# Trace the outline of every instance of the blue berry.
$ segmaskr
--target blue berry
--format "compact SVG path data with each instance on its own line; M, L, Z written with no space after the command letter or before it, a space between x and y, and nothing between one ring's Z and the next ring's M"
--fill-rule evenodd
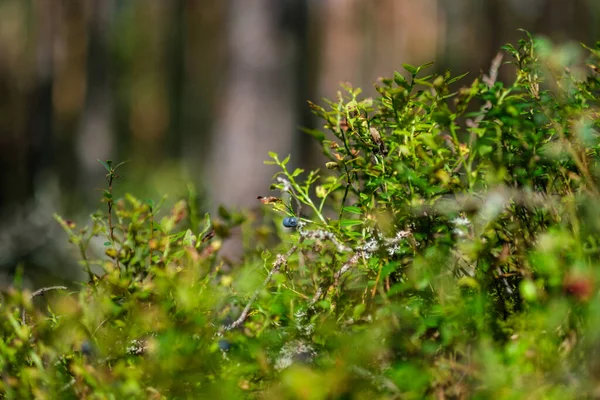
M224 339L220 339L218 342L219 349L223 351L226 351L230 349L231 348L231 344L228 340Z
M91 356L94 352L94 348L92 344L87 340L85 340L81 345L81 353L87 356Z
M294 217L287 217L283 219L283 226L289 228L293 228L297 226L298 224L298 219Z

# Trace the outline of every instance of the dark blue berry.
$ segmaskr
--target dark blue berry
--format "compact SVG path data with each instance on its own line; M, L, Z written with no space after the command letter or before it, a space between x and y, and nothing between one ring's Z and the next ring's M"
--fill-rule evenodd
M231 344L228 340L224 339L220 339L218 342L219 349L223 351L226 351L230 349L231 345Z
M85 340L81 345L81 353L87 356L91 356L94 352L94 350L93 346L89 341Z
M287 217L283 219L283 226L289 228L293 228L297 226L298 224L298 219L294 217Z

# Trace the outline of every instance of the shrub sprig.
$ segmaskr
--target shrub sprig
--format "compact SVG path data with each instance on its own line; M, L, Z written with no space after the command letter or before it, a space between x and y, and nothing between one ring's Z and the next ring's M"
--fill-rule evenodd
M344 84L334 101L308 105L323 122L323 129L307 131L321 144L325 158L323 171L288 170L289 160L271 152L268 163L277 166L272 196L258 196L267 217L259 223L252 215L220 209L218 216L200 221L193 188L187 198L169 206L147 202L128 194L118 198L113 186L117 167L106 160L108 190L102 191L107 208L91 216L91 226L82 228L56 215L78 253L88 281L75 291L50 286L31 293L11 288L2 298L0 326L0 391L8 398L184 398L204 396L235 397L322 398L371 396L391 398L542 397L566 398L596 394L598 303L600 212L598 208L600 44L586 48L590 57L582 64L583 51L570 45L557 46L528 34L515 45L505 45L486 74L459 88L468 75L452 76L451 72L429 73L433 65L411 66L377 82L374 97L365 97L360 89ZM227 264L219 253L223 241L239 226L255 234L256 251L248 250L239 265ZM500 79L506 64L511 64L516 76L509 84ZM42 294L50 296L46 310L36 306ZM266 238L275 230L281 241L271 246Z

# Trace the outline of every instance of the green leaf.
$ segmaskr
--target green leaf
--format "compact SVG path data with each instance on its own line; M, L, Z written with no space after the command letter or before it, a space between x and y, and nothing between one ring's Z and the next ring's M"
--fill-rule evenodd
M175 242L183 238L187 233L187 231L183 231L169 236L169 240L172 242ZM191 234L191 231L190 232Z
M363 224L363 221L361 220L341 220L340 222L340 226L343 227L347 227L359 225Z
M405 78L398 72L394 72L394 81L397 85L406 89L408 89L411 87L410 86Z
M322 142L324 141L326 137L324 133L321 131L317 129L315 129L301 128L301 131L310 135L316 139L317 141Z
M96 160L105 168L107 172L110 172L111 170L111 166L110 168L111 162L110 160L107 160L107 162L103 161L99 159Z
M205 213L204 218L204 223L203 228L199 235L198 234L199 239L200 239L208 232L211 227L211 221L209 213Z
M384 278L388 276L397 270L400 264L398 261L392 261L388 263L382 268L381 275Z
M356 305L353 310L353 318L355 321L360 319L360 318L366 309L366 304L364 303L360 303Z
M520 292L524 299L530 302L537 300L537 290L536 286L534 282L528 279L521 281L520 285Z
M463 276L458 280L457 284L461 287L469 287L473 289L479 290L480 286L478 281L475 279L471 277L467 276Z
M429 87L433 87L433 84L425 79L419 78L415 78L414 81L414 83L422 85Z
M409 64L402 64L402 67L414 76L415 75L418 73L417 68Z
M353 206L347 206L343 208L344 213L345 212L348 212L352 214L362 215L362 211L359 207Z
M320 308L324 310L326 310L330 309L331 305L331 303L327 300L320 300L316 305Z
M196 241L196 239L193 234L191 230L192 229L187 229L183 238L182 242L184 246L194 246Z
M435 62L431 61L416 68L417 73L434 65L434 63Z
M123 161L118 164L114 167L113 166L113 170L116 170L122 166L130 162L128 161L130 160L125 160L127 161ZM110 162L109 165L111 165Z
M431 113L431 116L434 121L443 126L448 126L452 121L450 114L446 111L439 111Z
M453 83L463 78L469 74L469 72L466 72L466 73L459 75L453 78L452 78L446 82L448 85Z
M292 174L291 173L291 177L295 177L303 173L304 171L304 169L296 168Z
M493 147L489 145L481 145L478 147L478 151L481 156L485 156L493 151Z

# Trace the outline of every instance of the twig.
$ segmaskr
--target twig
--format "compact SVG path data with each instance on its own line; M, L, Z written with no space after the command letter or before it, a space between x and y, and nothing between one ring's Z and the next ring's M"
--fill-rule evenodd
M380 264L377 274L376 279L371 292L371 299L374 299L378 289L379 283L381 277L381 273L383 268L383 264Z
M67 287L63 286L50 286L52 287L47 287L41 288L33 292L30 296L30 300L49 291L54 290L67 290ZM23 308L22 313L22 323L26 323L26 315L25 308Z
M362 256L369 255L381 249L392 251L399 242L410 235L410 231L399 231L394 238L385 238L378 243L371 241L355 250L350 258L334 275L333 286L338 286L341 277L351 269L358 261ZM278 254L271 270L260 287L254 293L243 310L237 320L230 324L222 327L221 332L234 329L242 325L248 317L252 306L258 297L262 289L267 286L274 274L278 272L296 250L298 245L294 245L285 255ZM344 246L332 233L322 230L306 231L302 232L298 244L302 243L306 239L326 239L331 241L336 247L339 252L345 252L352 251L351 247ZM308 304L312 307L316 303L323 294L325 288L320 286Z
M502 280L505 287L508 293L512 295L513 291L508 281L499 266L497 268L498 277Z
M356 374L361 377L369 380L373 384L380 390L385 391L385 390L390 391L396 394L400 394L400 390L393 381L386 377L382 375L375 374L368 370L364 368L360 367L356 365L351 365L349 369Z
M327 288L333 286L337 287L342 276L350 270L358 261L363 256L368 257L373 253L381 250L385 250L392 254L396 251L397 247L401 241L410 236L411 232L407 230L397 231L395 236L391 238L384 238L381 240L372 239L363 245L358 247L350 258L334 275L333 284L328 286ZM320 285L309 304L312 307L324 293L324 287ZM325 237L335 242L335 238L332 234L330 239L328 235ZM340 244L340 245L344 251L352 250Z
M91 336L93 337L103 324L108 321L108 318L107 318L103 320L97 327L94 331Z
M503 57L503 53L498 53L492 61L490 68L489 75L484 75L481 80L491 89L496 82L498 74L498 70L501 64ZM477 128L491 107L492 105L490 101L486 101L482 109L483 112L479 115L473 120L469 119L466 122L467 126L473 128Z
M108 189L110 196L107 201L108 207L108 223L110 239L112 243L112 247L116 249L116 243L114 233L114 227L112 219L113 199L113 185L114 173L110 172L106 177L108 184L109 189ZM119 266L118 255L115 259L116 266L120 271L120 264Z
M351 267L357 263L360 257L364 252L360 250L355 252L352 256L334 275L334 281L333 286L338 286L340 278L348 271L349 271ZM319 299L323 294L324 290L324 286L320 286L308 305L312 307ZM330 284L328 288L332 286Z
M83 240L79 241L78 246L80 252L80 256L84 264L84 268L88 276L89 282L93 282L95 276L91 269L90 263L87 257L86 250L87 245L89 244L89 239L87 242L85 246L84 245Z
M148 243L152 242L154 238L154 211L152 207L150 207L150 234L150 238ZM151 247L149 245L148 250L149 250L148 259L148 268L149 270L152 266L152 259L153 251Z
M339 285L339 281L342 276L343 275L351 269L351 267L355 265L363 254L363 252L362 251L358 251L353 254L353 255L334 275L334 285L337 286Z
M60 393L64 392L70 388L75 385L77 379L73 378L59 390L59 394Z
M332 242L336 247L338 252L342 253L352 251L350 247L344 245L337 239L333 233L323 230L315 230L311 231L300 231L300 236L305 239L313 239L328 240Z
M32 299L49 291L54 290L67 290L67 287L63 286L50 286L52 287L47 287L41 288L37 290L31 294L30 299Z
M302 211L302 205L300 201L296 192L290 182L290 181L282 177L277 177L277 181L283 184L284 188L281 192L288 192L292 198L296 203L297 206L296 211L296 215L300 216Z
M489 75L483 75L482 81L490 87L490 88L496 83L499 69L503 58L503 53L499 51L492 61L490 68Z
M223 327L223 330L231 330L236 328L242 325L248 317L251 307L258 297L262 289L267 286L270 281L275 273L279 272L282 266L286 264L288 259L296 250L298 246L294 245L285 255L278 254L276 259L271 270L259 288L257 288L239 317L231 324Z

